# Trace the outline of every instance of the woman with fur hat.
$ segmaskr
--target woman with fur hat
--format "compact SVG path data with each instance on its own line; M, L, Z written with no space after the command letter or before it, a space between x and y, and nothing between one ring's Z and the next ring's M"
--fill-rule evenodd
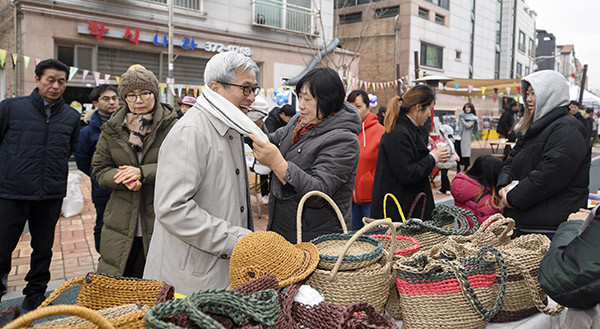
M113 190L105 211L100 250L100 260L96 271L119 276L142 277L147 252L154 224L153 191L159 148L163 140L177 120L177 114L169 105L158 102L159 82L153 73L138 64L132 66L122 75L118 89L119 97L124 103L103 126L92 163L94 177L102 187Z
M567 82L561 74L552 70L544 70L529 75L523 78L521 84L522 97L525 101L525 112L519 129L523 135L516 143L504 165L498 179L499 194L505 207L505 216L513 218L519 230L525 233L544 233L551 238L559 225L566 220L569 215L587 206L590 162L590 142L584 127L569 112L569 90Z

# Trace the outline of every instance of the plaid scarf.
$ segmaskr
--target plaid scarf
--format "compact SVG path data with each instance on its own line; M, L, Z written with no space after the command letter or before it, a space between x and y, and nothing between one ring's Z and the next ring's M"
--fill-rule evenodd
M292 146L298 142L307 132L316 127L323 122L326 118L322 118L324 119L319 119L315 122L304 125L301 122L301 120L298 120L298 122L294 130L291 141L291 146Z
M141 152L143 148L143 143L145 138L152 130L153 116L153 112L142 114L137 114L129 112L126 115L123 125L130 133L129 138L129 142L133 147L136 152Z

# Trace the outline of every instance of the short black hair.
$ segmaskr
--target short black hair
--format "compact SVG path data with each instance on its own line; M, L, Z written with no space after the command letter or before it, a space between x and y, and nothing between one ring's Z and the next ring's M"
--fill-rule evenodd
M102 84L94 88L91 92L89 96L92 101L98 101L98 100L100 96L101 95L107 91L114 91L118 96L118 92L117 90L114 86L106 84Z
M316 98L317 104L317 117L326 118L332 113L339 111L341 109L344 102L345 92L343 84L337 72L331 68L325 67L320 67L310 71L303 77L300 80L296 86L295 91L297 95L300 95L303 85L308 84L309 91L312 97Z
M282 113L287 116L290 117L294 116L296 113L296 112L293 106L289 104L285 104L279 109L281 110L280 113Z
M581 108L581 107L578 101L574 100L572 100L571 102L570 100L569 106L571 105L575 105L580 108Z
M351 103L355 102L356 98L356 97L361 96L361 98L368 108L370 108L370 100L368 95L364 90L356 89L349 93L348 98L347 96L347 101Z
M38 64L35 69L35 73L38 78L42 77L46 69L51 68L61 71L65 71L67 78L69 75L69 69L65 64L58 60L54 59L47 59L38 63Z

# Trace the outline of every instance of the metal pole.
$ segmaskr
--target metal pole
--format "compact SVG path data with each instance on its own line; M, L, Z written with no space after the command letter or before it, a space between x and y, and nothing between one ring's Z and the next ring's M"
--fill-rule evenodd
M418 79L419 79L419 53L420 52L416 51L414 53L414 62L415 80Z
M587 75L588 64L585 64L583 68L583 73L580 85L579 103L581 107L582 106L583 96L584 94L586 81Z
M18 43L17 22L17 18L18 12L15 0L12 0L11 2L14 10L13 19L14 41L14 45L15 53L18 54L19 52ZM19 96L18 79L18 59L17 61L17 65L14 66L14 87L13 92L15 96Z
M397 55L398 35L398 31L399 29L397 25L397 20L398 22L399 15L395 15L394 26L395 33L394 54L394 80L397 85L397 91L399 96L400 92L400 83L398 83L398 76Z
M168 79L174 79L173 72L174 68L173 59L173 2L176 0L169 0L169 6L168 29ZM169 105L174 106L174 97L171 92L167 92L167 102Z

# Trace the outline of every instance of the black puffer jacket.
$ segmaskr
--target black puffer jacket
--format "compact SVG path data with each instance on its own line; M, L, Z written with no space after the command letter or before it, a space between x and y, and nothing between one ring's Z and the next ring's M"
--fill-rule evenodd
M561 75L541 70L523 79L522 91L526 91L530 83L533 88L537 101L533 122L523 137L516 144L504 166L498 180L499 187L505 186L515 179L520 183L507 194L508 203L515 209L505 208L505 216L513 218L520 229L527 232L553 232L570 214L587 205L590 163L591 159L590 142L584 127L578 122L576 118L568 113L568 87Z
M390 133L384 133L381 139L376 168L371 205L371 217L379 219L384 218L383 203L384 196L388 193L392 193L399 201L403 211L407 215L417 195L421 192L425 192L426 196L424 219L431 219L431 213L434 207L434 203L428 176L436 164L435 159L431 156L424 141L422 129L414 125L405 114L400 114L394 130ZM401 217L393 201L387 203L387 215L394 221L401 221ZM421 210L423 206L423 198L415 207L414 217L421 217Z
M554 236L549 250L542 260L538 274L538 278L543 289L553 300L565 306L583 309L588 309L600 303L600 256L598 252L600 248L600 211L596 211L596 215L589 219L589 226L579 235L583 221L568 221L560 225Z
M61 97L50 106L51 111L48 118L43 110L44 102L37 88L28 96L6 99L0 103L0 198L16 200L37 200L60 199L64 198L66 194L68 167L68 158L76 149L79 133L79 112L67 105Z

